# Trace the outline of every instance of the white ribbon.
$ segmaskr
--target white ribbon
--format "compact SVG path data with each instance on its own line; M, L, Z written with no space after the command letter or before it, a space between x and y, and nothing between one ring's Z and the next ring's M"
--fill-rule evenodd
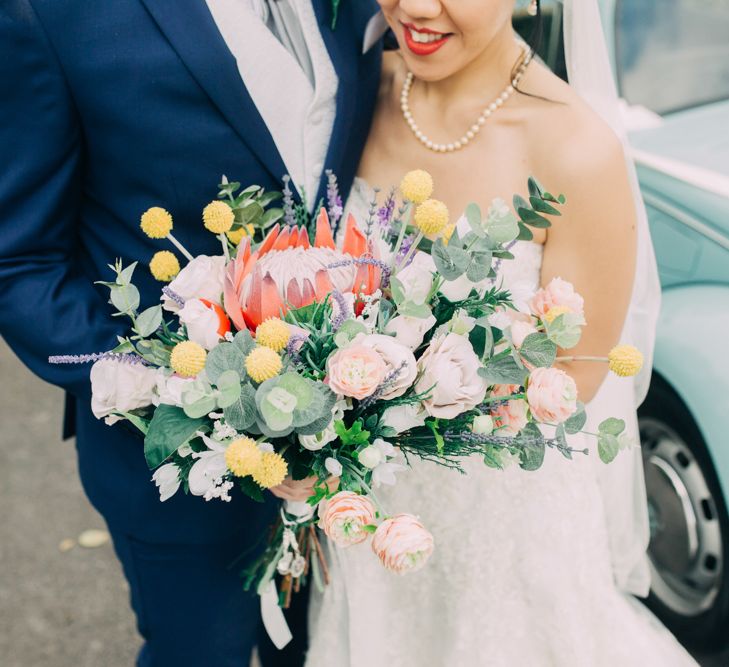
M278 594L275 582L272 578L267 587L259 594L262 620L268 635L272 642L279 650L285 647L292 639L292 634L286 620L282 610L278 603Z

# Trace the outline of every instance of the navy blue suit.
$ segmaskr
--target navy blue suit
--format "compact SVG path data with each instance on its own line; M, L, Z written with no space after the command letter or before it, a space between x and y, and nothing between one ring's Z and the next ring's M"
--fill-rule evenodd
M146 467L140 438L120 425L108 427L90 415L88 366L50 366L48 355L103 351L113 347L124 323L111 318L104 291L91 283L110 276L107 264L119 256L126 262L141 261L134 280L141 290L143 308L159 300L159 286L144 267L156 250L167 247L144 236L139 227L139 214L151 205L165 206L174 216L176 237L195 254L219 252L215 239L201 226L201 208L214 197L220 177L279 190L285 168L268 131L245 88L233 58L216 27L204 0L3 0L0 11L0 333L32 372L69 392L69 414L75 421L81 478L89 498L107 520L130 584L139 627L147 643L140 657L140 665L243 666L258 631L257 600L241 592L235 569L226 569L231 560L250 547L275 510L273 501L261 506L237 496L229 504L178 495L162 504ZM331 31L331 0L313 0L324 40L340 79L336 119L325 167L337 172L344 195L349 190L369 128L379 80L380 48L361 55L365 25L377 9L374 0L342 1L336 31Z

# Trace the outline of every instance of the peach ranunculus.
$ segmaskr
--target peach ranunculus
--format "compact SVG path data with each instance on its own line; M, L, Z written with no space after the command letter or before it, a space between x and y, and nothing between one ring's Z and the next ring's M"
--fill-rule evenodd
M347 491L342 491L322 503L319 510L320 526L328 537L341 548L362 542L367 539L369 534L364 528L375 523L377 513L374 505L368 497L360 495Z
M557 424L564 422L574 413L577 407L577 388L574 380L565 371L554 368L537 368L530 375L527 391L527 398L532 415L537 422Z
M421 569L426 563L434 549L434 540L431 534L415 516L408 514L398 514L382 522L373 535L372 544L372 549L386 569L399 574L404 574Z
M329 388L337 394L361 400L373 394L382 382L387 372L387 366L378 352L373 348L363 344L352 344L339 350L328 359L327 366Z
M555 307L568 309L569 312L580 315L584 315L584 301L581 295L576 292L573 285L569 282L558 277L554 277L547 286L538 290L532 299L530 305L532 312L543 320L549 311Z
M477 373L482 365L468 338L451 332L433 339L418 362L421 375L414 387L418 393L431 392L422 403L428 414L437 418L452 419L463 413L476 407L484 398L487 387L486 381Z
M528 405L526 401L522 399L516 399L500 404L494 405L491 410L496 426L500 427L499 434L508 435L515 435L525 427L528 421L527 417ZM519 392L520 385L508 385L502 384L493 386L491 394L494 397L507 397Z

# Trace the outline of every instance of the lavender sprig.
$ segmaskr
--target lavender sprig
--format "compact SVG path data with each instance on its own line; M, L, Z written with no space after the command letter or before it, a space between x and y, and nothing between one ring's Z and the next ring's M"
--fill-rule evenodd
M395 207L395 195L396 189L392 187L383 205L378 210L377 215L381 233L384 235L389 235L392 231L392 224Z
M351 317L352 313L343 294L340 291L336 290L332 292L332 298L336 301L338 308L338 313L331 321L332 330L336 333L345 321Z
M185 299L167 285L162 288L162 293L179 306L184 307L185 303Z
M368 240L371 236L372 230L377 212L377 200L380 189L375 187L373 190L373 197L368 211L368 215L366 223L366 231L365 233Z
M291 191L290 184L291 178L287 173L282 179L284 184L283 195L284 219L286 224L290 227L296 225L296 216L292 190Z
M344 212L342 199L339 190L337 178L331 169L327 169L325 173L327 177L327 191L326 189L328 213L334 234L335 234L341 218Z
M352 258L327 265L327 270L356 265L358 266L363 265L375 266L381 269L382 273L382 279L381 284L383 288L389 284L389 280L392 270L385 262L371 257L362 257L358 258Z
M389 373L385 377L377 388L374 393L362 400L359 406L361 410L367 409L370 405L381 398L387 390L399 377L407 367L407 361L403 361L400 366L394 369Z
M85 364L107 359L127 363L134 364L151 365L139 355L130 353L118 353L107 351L108 352L98 353L75 355L59 355L49 356L48 361L52 364Z

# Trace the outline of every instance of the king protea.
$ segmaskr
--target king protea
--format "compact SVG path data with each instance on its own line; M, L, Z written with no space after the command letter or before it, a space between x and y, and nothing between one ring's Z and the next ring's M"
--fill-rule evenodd
M375 257L374 246L359 229L353 216L348 217L341 251L336 247L326 210L322 208L317 220L315 240L312 247L306 228L293 226L282 229L276 224L255 251L251 250L250 239L244 237L236 257L227 266L224 289L224 304L226 312L239 330L247 327L254 331L260 323L271 317L279 317L290 308L299 308L316 301L320 302L334 291L370 295L380 286L381 271L376 264L359 262L358 260Z

